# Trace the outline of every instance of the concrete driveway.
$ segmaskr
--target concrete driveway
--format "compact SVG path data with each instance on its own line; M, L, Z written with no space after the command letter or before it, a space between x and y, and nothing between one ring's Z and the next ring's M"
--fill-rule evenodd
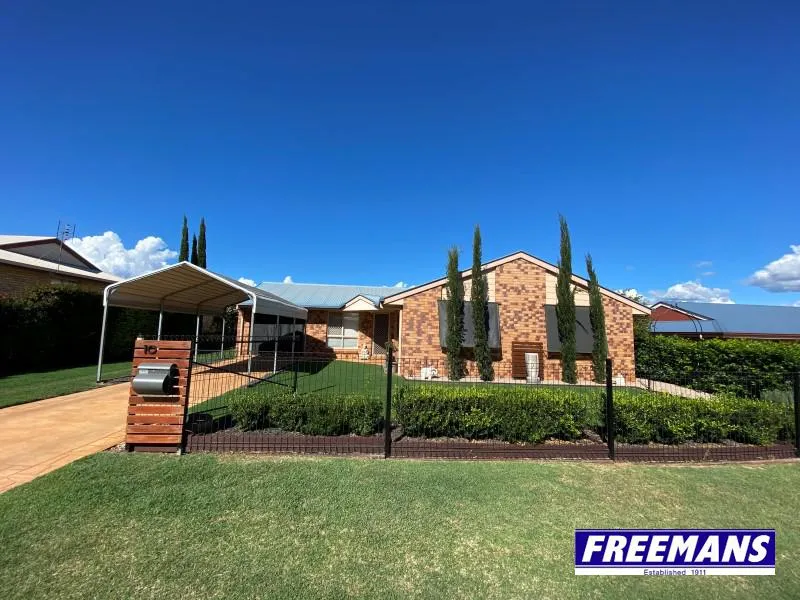
M34 402L0 409L0 493L26 482L78 459L118 444L124 440L126 407L128 400L129 383L124 383Z

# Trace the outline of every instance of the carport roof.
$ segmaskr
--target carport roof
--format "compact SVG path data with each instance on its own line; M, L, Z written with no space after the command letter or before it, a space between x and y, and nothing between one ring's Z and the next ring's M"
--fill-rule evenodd
M306 319L307 310L273 294L183 261L146 274L106 286L104 294L104 305L111 306L193 314L219 314L228 306L256 299L258 313Z

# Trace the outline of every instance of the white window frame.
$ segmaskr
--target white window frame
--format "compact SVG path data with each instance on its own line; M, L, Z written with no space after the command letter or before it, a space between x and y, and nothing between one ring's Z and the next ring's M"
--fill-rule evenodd
M326 334L327 345L333 349L358 351L359 316L359 312L329 312L328 315ZM330 331L331 325L331 318L335 315L341 316L341 334L332 336ZM355 325L352 329L354 335L346 335L348 328L344 322L348 319L355 319ZM345 346L345 340L355 340L354 345L350 346ZM339 342L332 344L332 339Z

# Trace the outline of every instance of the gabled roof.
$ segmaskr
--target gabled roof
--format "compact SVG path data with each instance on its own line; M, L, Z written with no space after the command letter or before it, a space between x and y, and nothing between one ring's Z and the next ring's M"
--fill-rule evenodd
M256 299L258 314L268 314L305 319L307 314L305 309L263 290L242 283L229 277L209 271L185 261L107 286L104 295L104 305L157 311L161 309L168 312L211 314L219 314L228 306Z
M65 262L60 263L51 259L59 254L52 248L60 243L59 238L44 236L34 236L0 235L0 263L49 272L106 283L120 281L120 277L102 271L86 258L66 244L58 248L59 252L64 252ZM72 261L66 260L66 256L74 257Z
M378 307L385 297L398 291L397 287L380 286L320 284L264 282L257 287L262 290L269 292L300 306L311 308L337 309L345 307L352 300L358 297L362 297L374 305Z
M722 304L679 301L672 305L665 303L665 305L706 317L709 321L661 321L653 323L653 331L660 333L694 333L696 324L705 332L712 332L724 335L773 335L777 336L788 335L800 336L800 307L738 304Z
M685 315L694 319L701 320L706 320L710 318L706 316L698 313L696 313L691 311L686 308L679 307L677 304L671 304L668 302L662 301L654 304L650 307L652 311L658 308L665 308Z
M519 251L504 257L487 262L482 265L483 270L493 269L499 266L519 259L524 260L536 265L553 274L558 274L558 267L523 251ZM446 283L446 276L430 282L400 291L383 299L385 304L392 304L414 295L440 286ZM639 313L645 315L650 315L650 308L614 291L601 287L602 294L629 306ZM573 283L583 287L588 287L588 280L573 274L572 279ZM462 277L471 275L471 269L462 271Z

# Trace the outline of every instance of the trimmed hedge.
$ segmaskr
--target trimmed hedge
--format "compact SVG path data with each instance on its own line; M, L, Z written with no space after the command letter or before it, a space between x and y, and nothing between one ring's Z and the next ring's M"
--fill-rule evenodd
M406 435L417 437L461 437L471 439L497 439L512 442L537 443L549 438L572 440L580 438L587 429L598 430L602 422L600 394L568 388L547 388L497 385L469 386L433 384L435 385L403 386L396 391L395 400L397 419L404 429Z
M383 403L380 398L364 394L334 394L294 393L290 390L270 384L261 384L259 388L247 388L230 393L228 403L230 413L238 427L245 431L273 428L313 435L371 435L383 429Z
M793 438L793 408L784 403L719 395L708 399L700 398L691 399L667 394L636 394L626 390L619 390L614 392L614 410L617 424L616 431L616 441L634 444L658 443L669 444L679 444L688 442L713 443L728 440L749 444L766 445Z
M712 393L727 393L757 398L764 392L790 389L790 373L800 370L800 343L773 341L738 339L691 340L678 337L647 334L637 329L636 344L636 376L687 386Z
M604 435L605 392L600 388L575 388L483 386L434 385L403 387L396 392L395 401L398 421L408 436L433 438L440 437L488 438L516 442L539 443L548 439L577 440L590 431ZM721 395L706 399L690 399L667 394L617 388L614 395L617 442L637 444L657 443L678 444L689 442L713 443L728 440L764 446L793 438L793 412L791 406L783 403Z

